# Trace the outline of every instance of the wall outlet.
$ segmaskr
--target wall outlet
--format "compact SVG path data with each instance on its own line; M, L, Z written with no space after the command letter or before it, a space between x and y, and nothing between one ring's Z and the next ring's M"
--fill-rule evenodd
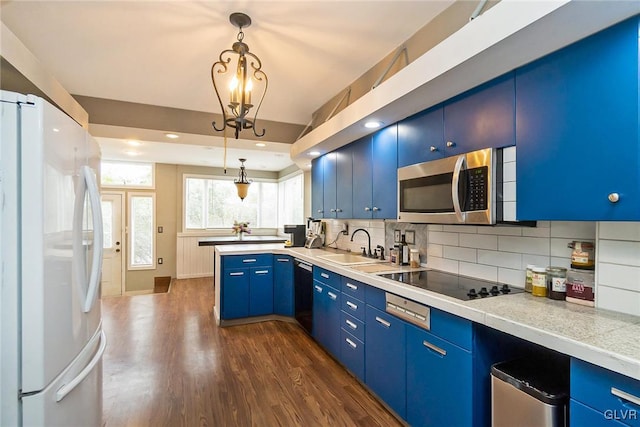
M163 233L163 228L162 226L158 226L158 233Z
M346 223L345 222L342 226L342 231L341 231L343 235L348 235L349 233L348 228L348 224Z
M161 258L158 258L158 264L163 264L163 258L159 257Z

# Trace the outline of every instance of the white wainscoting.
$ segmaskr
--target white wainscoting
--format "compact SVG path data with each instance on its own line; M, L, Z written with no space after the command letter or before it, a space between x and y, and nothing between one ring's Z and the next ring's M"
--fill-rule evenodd
M206 236L192 235L178 235L177 239L176 260L176 273L177 279L181 279L213 276L213 268L214 246L198 246L198 240Z

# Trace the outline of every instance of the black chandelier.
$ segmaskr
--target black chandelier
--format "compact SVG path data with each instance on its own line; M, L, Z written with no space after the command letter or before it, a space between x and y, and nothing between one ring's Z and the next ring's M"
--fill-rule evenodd
M261 133L257 133L255 127L256 119L267 89L268 81L266 74L261 69L262 65L260 59L254 54L250 52L248 45L243 42L244 37L243 28L249 27L252 19L244 13L232 13L229 18L230 22L239 29L237 41L233 43L232 48L224 50L220 53L218 61L211 66L211 76L213 85L222 111L223 121L222 127L218 128L215 121L211 122L215 131L223 131L228 127L235 129L235 139L239 139L240 130L252 129L255 136L260 137L265 136L265 128ZM253 119L248 118L249 112L253 107L252 98L256 98L255 93L258 88L262 88L258 104L254 111ZM224 82L229 90L229 103L225 109L220 92L220 88L225 86ZM235 74L232 76L226 72L234 69L235 64Z

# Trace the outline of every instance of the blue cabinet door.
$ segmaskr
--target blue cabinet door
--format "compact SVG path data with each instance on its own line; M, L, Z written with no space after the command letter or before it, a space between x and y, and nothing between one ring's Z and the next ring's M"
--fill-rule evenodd
M249 297L250 269L246 268L242 269L224 269L223 272L221 295L221 318L225 320L248 317L249 315Z
M336 151L323 155L323 202L324 208L323 217L326 218L336 218L336 189L337 167L336 158L337 160Z
M640 220L640 148L638 133L638 18L633 18L587 38L519 69L516 74L517 195L517 220ZM611 203L607 197L615 193L619 195L618 203Z
M291 256L281 255L274 255L274 261L273 268L274 276L273 287L274 291L273 296L274 313L283 316L294 316L294 294L293 279L293 260Z
M336 160L336 218L344 218L348 219L353 217L352 200L352 183L353 179L352 166L352 149L350 145L348 145L335 152Z
M323 176L323 157L318 157L312 161L311 178L312 182L311 187L312 192L311 196L312 202L312 216L315 218L322 218L324 211L324 194L323 187L324 183Z
M375 133L372 138L372 169L371 173L372 185L372 218L377 219L395 219L397 215L397 125L393 124Z
M397 318L377 309L367 305L366 309L365 352L365 374L366 384L388 405L400 416L406 419L406 336L405 327L406 323Z
M313 287L312 332L312 337L321 345L326 346L328 331L326 320L327 316L326 285L314 279Z
M336 358L340 358L341 348L341 338L340 334L341 328L341 292L327 285L326 290L326 316L327 336L324 344L327 350Z
M417 114L399 122L398 123L398 167L402 167L444 157L444 123L443 108L440 104L439 106Z
M340 361L358 378L362 381L365 381L365 366L364 359L365 355L364 348L364 343L354 336L343 329L340 332L341 342Z
M372 218L372 177L371 136L366 136L351 144L353 163L353 179L352 184L353 190L353 218L368 219Z
M487 148L497 148L515 145L515 96L514 77L513 73L509 73L462 94L445 103L444 112L445 156L457 155L476 150Z
M255 267L250 269L249 310L249 316L267 315L273 313L273 268L270 264L269 266Z
M582 427L586 426L593 427L622 427L627 425L620 421L625 418L631 411L623 413L622 412L610 410L606 415L573 399L570 399L569 408L569 423L570 427ZM622 414L626 414L624 418Z
M472 366L473 360L471 352L462 349L426 331L411 325L407 325L407 420L411 426L473 426L473 385Z

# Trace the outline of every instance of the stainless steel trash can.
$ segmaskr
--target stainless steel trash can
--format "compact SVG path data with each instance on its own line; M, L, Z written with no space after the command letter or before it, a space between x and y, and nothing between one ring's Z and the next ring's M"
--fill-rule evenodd
M492 415L492 427L511 427L515 426L524 427L528 426L537 427L563 427L568 425L569 377L569 359L540 357L533 359L521 359L495 364L491 367Z

